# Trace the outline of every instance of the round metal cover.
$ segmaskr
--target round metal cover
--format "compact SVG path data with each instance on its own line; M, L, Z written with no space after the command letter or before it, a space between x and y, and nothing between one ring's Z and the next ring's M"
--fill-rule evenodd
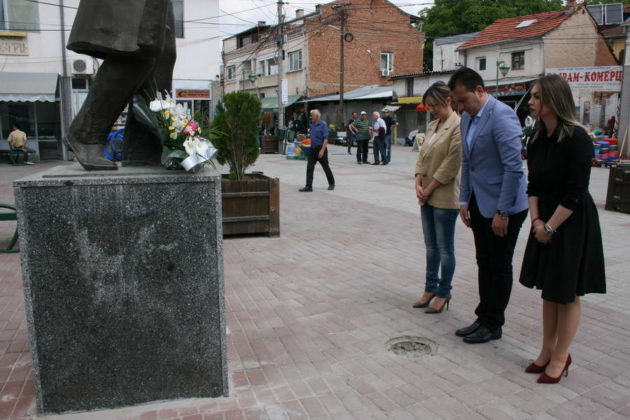
M393 338L386 342L387 350L397 355L406 355L412 357L418 357L428 355L433 355L437 352L438 344L431 340L423 337L409 336L400 336L402 337Z

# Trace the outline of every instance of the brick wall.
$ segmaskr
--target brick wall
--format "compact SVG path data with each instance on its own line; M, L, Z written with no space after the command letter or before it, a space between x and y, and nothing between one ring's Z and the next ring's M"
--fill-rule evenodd
M354 35L354 41L345 43L345 71L344 92L370 85L392 85L390 78L381 75L380 52L394 52L394 74L418 73L422 71L424 34L410 25L409 16L386 0L353 0L352 5L348 6L347 31ZM347 0L340 0L320 6L321 14L306 22L309 64L307 82L308 96L339 92L340 50L340 41L339 37L340 19L337 11L332 9L332 5L341 3Z
M557 29L551 32L544 37L545 48L544 55L545 68L604 66L616 65L615 59L597 30L596 25L584 9L580 9L572 16L561 24Z

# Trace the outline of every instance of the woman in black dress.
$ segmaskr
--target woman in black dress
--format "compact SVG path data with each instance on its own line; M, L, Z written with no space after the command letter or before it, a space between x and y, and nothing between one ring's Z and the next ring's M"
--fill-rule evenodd
M568 83L558 75L549 75L539 79L532 89L532 95L529 105L533 116L537 118L536 131L528 146L528 159L529 181L528 192L532 231L527 244L520 278L520 282L527 287L542 289L543 309L543 337L542 348L536 360L525 370L529 373L541 373L538 383L557 383L568 370L571 361L569 347L576 333L581 315L581 305L579 297L589 293L605 293L604 261L600 227L596 208L588 189L593 148L592 141L582 126L577 122L574 102Z

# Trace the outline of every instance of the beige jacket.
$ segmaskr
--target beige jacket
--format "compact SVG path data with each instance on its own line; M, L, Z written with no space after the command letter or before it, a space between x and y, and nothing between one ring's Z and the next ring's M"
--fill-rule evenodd
M459 209L459 195L462 152L460 129L460 117L454 112L438 129L436 139L429 144L431 138L437 127L439 120L435 120L430 123L426 134L424 143L421 148L418 156L415 173L422 176L421 186L427 188L434 179L443 185L434 190L427 203L434 207L446 209Z
M27 138L26 134L22 131L18 129L11 131L8 137L8 143L12 148L21 149L25 147L27 143Z

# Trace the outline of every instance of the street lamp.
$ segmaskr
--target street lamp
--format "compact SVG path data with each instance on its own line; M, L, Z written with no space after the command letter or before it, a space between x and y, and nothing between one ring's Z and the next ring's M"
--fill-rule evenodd
M510 68L504 61L500 60L499 60L497 61L496 62L496 80L495 93L495 97L499 97L499 90L498 86L499 86L498 82L499 78L499 70L504 78L508 73L510 69Z

